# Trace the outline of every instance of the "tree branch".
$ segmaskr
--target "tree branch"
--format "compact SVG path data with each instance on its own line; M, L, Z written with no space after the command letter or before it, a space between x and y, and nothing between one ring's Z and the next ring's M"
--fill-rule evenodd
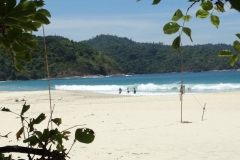
M66 154L64 153L58 153L60 152L55 150L53 151L52 151L41 149L30 148L26 147L19 146L15 145L17 146L8 146L0 147L0 153L4 153L15 152L28 154L28 153L41 156L46 155L44 156L49 158L47 159L56 160L66 160ZM45 159L43 156L41 159Z

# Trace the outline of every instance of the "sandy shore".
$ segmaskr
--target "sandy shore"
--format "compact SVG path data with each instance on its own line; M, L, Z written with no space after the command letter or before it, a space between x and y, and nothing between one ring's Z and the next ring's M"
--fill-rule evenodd
M130 160L138 159L145 160L177 160L238 160L240 156L240 97L240 92L206 94L184 95L183 100L183 120L191 123L180 123L181 117L181 104L178 95L160 96L127 96L96 94L78 92L52 91L52 104L55 104L54 118L58 117L62 118L62 124L59 130L63 130L72 126L85 124L84 126L92 129L96 132L96 137L93 143L89 144L76 143L69 155L72 160L87 159L115 160L119 159ZM49 117L49 103L47 91L35 91L33 92L4 92L0 93L0 107L6 107L19 114L24 101L32 107L25 116L34 117L43 112ZM0 138L0 146L11 145L22 145L22 142L16 142L15 134L21 127L19 118L12 114L4 112L0 112L0 135L4 135L11 132L8 139L4 138ZM68 148L72 143L75 129L71 129L72 134L70 141L64 142ZM203 107L206 102L206 111L202 122L202 117ZM47 121L45 120L40 128L46 127Z

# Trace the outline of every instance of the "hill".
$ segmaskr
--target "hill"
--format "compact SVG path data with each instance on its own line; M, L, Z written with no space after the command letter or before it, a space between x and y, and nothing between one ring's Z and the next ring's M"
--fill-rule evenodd
M100 35L93 38L82 42L87 44L100 51L108 56L112 58L119 63L126 73L146 74L151 73L159 73L176 72L180 72L180 58L179 53L170 46L162 43L139 43L127 38L120 37L109 35ZM235 69L240 68L240 62L236 63L234 67L229 66L229 58L225 57L218 57L218 52L224 49L234 50L231 45L223 44L205 44L203 45L184 46L182 49L183 53L183 64L184 62L183 70L186 72L207 71L212 70L222 70Z
M101 53L95 49L86 44L79 42L70 41L69 39L58 36L47 36L46 41L47 51L49 55L49 66L51 77L54 78L69 77L76 76L99 75L108 75L123 74L123 70L118 63L117 63L111 58ZM43 53L39 54L33 54L32 55L33 57L31 61L27 63L23 63L26 69L25 71L18 72L13 68L12 63L7 55L3 54L0 60L1 67L0 68L0 80L18 80L37 79L46 78L45 56ZM42 51L44 50L43 46L43 37L40 36L35 38L38 40L39 46Z

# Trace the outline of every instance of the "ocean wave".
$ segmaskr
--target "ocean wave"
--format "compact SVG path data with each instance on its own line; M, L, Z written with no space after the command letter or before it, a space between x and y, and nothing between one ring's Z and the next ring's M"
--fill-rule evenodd
M122 93L127 93L127 90L129 90L131 94L135 88L139 94L145 95L166 94L178 94L180 89L180 84L176 83L170 84L157 84L149 83L147 84L141 84L121 85L56 85L55 84L54 89L59 90L65 90L84 91L88 91L100 93L117 94L120 88L122 89ZM200 93L215 92L236 91L240 90L240 84L225 83L222 83L218 84L185 84L185 91L191 93Z

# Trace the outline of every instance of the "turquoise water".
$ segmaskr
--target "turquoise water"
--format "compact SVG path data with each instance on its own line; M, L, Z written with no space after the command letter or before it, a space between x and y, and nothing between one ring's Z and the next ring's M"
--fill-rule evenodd
M181 82L181 73L171 73L167 74L152 74L117 76L100 77L84 78L74 78L52 79L50 83L51 83L51 90L63 90L86 91L96 92L100 93L117 94L120 87L122 90L122 94L127 94L127 88L129 88L130 92L129 94L133 94L133 88L136 88L137 94L142 95L152 95L175 94L179 94L179 89ZM211 72L185 73L183 75L183 79L186 89L186 93L197 93L220 92L229 92L240 91L240 71L213 71ZM27 81L14 81L0 82L0 91L31 91L48 90L48 84L47 80L29 80Z

